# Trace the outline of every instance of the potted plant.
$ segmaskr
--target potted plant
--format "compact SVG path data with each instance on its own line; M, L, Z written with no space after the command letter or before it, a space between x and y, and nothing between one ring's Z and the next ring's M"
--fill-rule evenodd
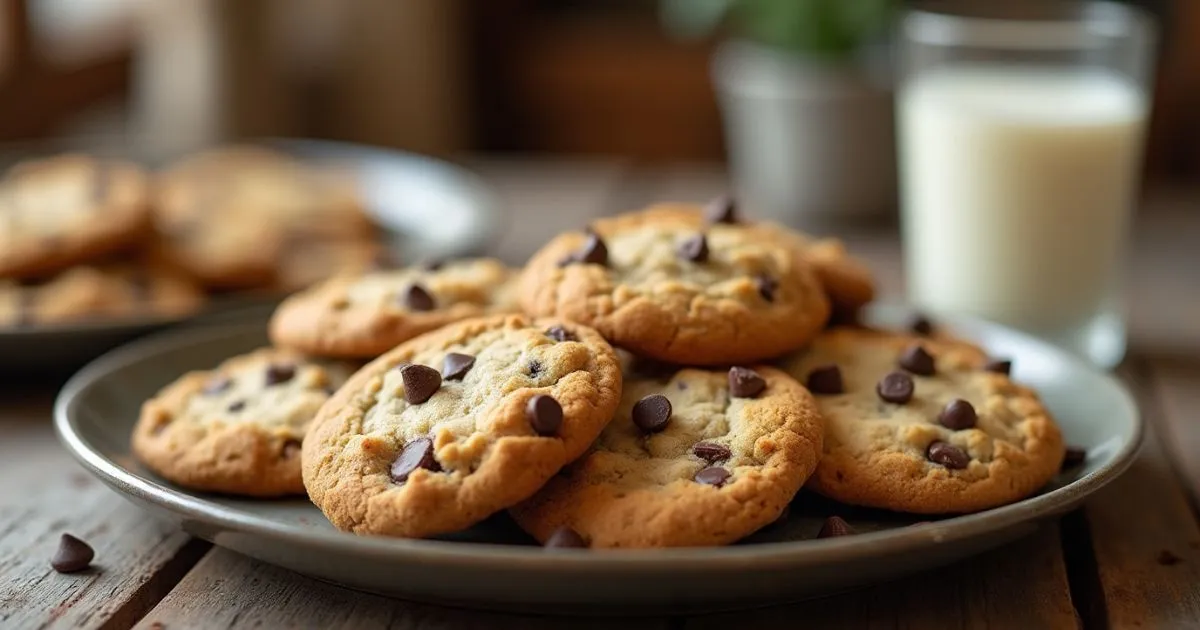
M880 43L896 4L895 0L660 0L661 16L668 30L680 36L694 38L725 30L733 35L718 47L713 63L713 76L724 123L731 172L738 195L760 213L786 223L803 224L881 216L895 208L896 184L892 100L886 54Z

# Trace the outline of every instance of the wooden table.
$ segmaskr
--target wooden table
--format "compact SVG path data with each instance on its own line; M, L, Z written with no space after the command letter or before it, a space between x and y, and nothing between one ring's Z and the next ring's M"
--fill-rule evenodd
M1134 392L1148 422L1147 443L1130 471L1080 510L1011 545L951 567L842 596L769 609L688 617L588 621L465 611L385 599L325 584L213 547L143 513L88 476L57 444L50 425L50 405L57 383L11 381L0 388L0 628L210 628L233 627L394 628L589 627L689 629L743 627L926 628L1200 627L1200 534L1195 511L1200 484L1200 362L1200 240L1200 194L1166 193L1152 197L1138 218L1132 268L1132 353L1119 372ZM714 167L643 168L612 162L535 163L527 162L484 162L476 165L502 192L512 212L506 233L493 244L496 254L517 263L550 234L583 224L590 217L660 199L702 200L726 189L724 175ZM893 228L878 227L848 236L852 250L871 260L890 297L899 296L898 245ZM47 564L63 531L88 540L97 551L95 570L77 575L56 575Z

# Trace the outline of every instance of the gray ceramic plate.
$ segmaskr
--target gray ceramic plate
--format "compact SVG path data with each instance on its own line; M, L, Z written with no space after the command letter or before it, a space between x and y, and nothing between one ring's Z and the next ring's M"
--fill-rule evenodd
M354 178L366 202L368 212L384 230L389 246L398 260L412 262L432 258L453 258L480 252L498 228L502 213L498 200L481 179L465 169L438 160L404 152L345 143L295 139L264 139L259 142L316 164L342 169ZM34 328L0 329L0 370L34 370L75 367L122 343L179 321L142 318L118 321L95 321ZM201 317L223 318L228 311L274 303L278 296L231 296L215 301ZM10 145L0 147L0 169L22 159L70 149L47 145ZM131 153L116 146L103 145L88 149L97 154L128 157Z
M535 546L501 514L461 534L439 540L405 540L355 536L335 531L315 508L305 500L256 501L193 493L171 485L142 469L129 454L128 438L142 400L185 370L206 367L264 342L261 324L175 331L119 349L89 365L66 385L55 406L56 427L65 446L101 480L145 508L178 521L190 533L266 562L355 588L414 599L487 608L519 608L535 604L542 611L624 614L751 606L816 596L893 578L967 557L1033 531L1041 519L1064 513L1117 476L1128 466L1141 440L1141 424L1133 401L1119 382L1052 346L995 325L962 320L946 326L984 345L995 354L1015 357L1015 379L1036 387L1060 422L1069 442L1089 449L1086 465L1061 475L1036 497L994 510L910 527L924 518L838 506L801 492L787 522L727 548L624 551L546 551ZM812 540L825 515L840 513L864 534L845 538ZM896 325L908 319L901 309L875 309L870 318L878 325Z

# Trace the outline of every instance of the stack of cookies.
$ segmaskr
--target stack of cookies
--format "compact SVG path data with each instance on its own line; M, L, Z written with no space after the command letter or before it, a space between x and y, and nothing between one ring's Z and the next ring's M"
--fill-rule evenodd
M471 260L342 276L295 295L281 305L269 326L274 347L231 359L213 371L187 375L147 402L133 439L136 454L159 474L187 488L259 496L306 493L337 528L361 534L426 537L462 530L502 510L546 546L609 548L725 545L775 522L803 487L848 504L921 514L965 513L1002 505L1034 493L1057 473L1065 452L1059 431L1034 393L1008 379L1009 362L991 359L979 347L923 327L901 333L843 324L875 294L871 275L835 241L818 241L775 225L745 221L727 197L704 208L669 203L595 222L585 231L558 235L517 271L490 260ZM847 533L844 523L834 520L823 534Z
M71 154L19 163L0 179L0 330L75 322L143 317L176 318L194 313L203 305L207 292L240 289L291 291L329 277L332 271L363 271L380 258L373 225L367 220L354 188L343 178L263 148L230 147L188 157L155 177L131 162Z

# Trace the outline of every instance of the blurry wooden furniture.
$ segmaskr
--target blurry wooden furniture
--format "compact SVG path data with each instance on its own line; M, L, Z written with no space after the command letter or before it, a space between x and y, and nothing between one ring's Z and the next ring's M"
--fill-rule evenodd
M214 7L212 27L218 58L216 79L222 118L219 134L225 137L283 135L328 138L389 146L436 155L460 153L468 148L470 133L468 114L470 105L465 64L465 47L458 0L365 0L345 3L338 0L204 0L205 7Z
M474 42L474 80L477 84L475 116L479 147L485 150L504 150L579 153L658 161L673 159L719 159L723 152L721 124L709 76L709 45L683 45L668 38L658 25L654 1L560 0L502 0L470 4Z
M1200 294L1194 281L1200 258L1194 244L1200 236L1199 191L1151 196L1137 220L1132 267L1132 351L1117 375L1133 390L1147 423L1147 440L1132 469L1081 508L1020 541L955 565L837 597L772 608L705 615L627 619L582 619L478 612L405 602L352 591L297 575L209 545L149 516L93 479L56 443L50 423L50 405L56 382L6 380L0 396L0 628L402 628L612 628L616 629L821 628L1194 628L1200 625L1200 529L1191 506L1200 500L1200 361ZM486 160L474 164L502 195L512 213L492 252L516 264L557 231L583 226L592 217L662 199L702 200L724 191L728 182L719 166L642 168L619 162L542 162ZM870 260L889 299L900 295L899 242L891 228L846 234L851 251ZM55 575L48 562L63 531L85 538L96 548L95 571L74 575Z
M564 152L627 157L655 161L668 159L709 160L722 158L721 122L709 76L710 46L674 43L662 33L655 14L656 0L496 0L469 4L474 53L472 80L477 87L474 112L479 148L488 150ZM1134 2L1164 16L1160 34L1170 42L1164 49L1148 148L1148 168L1153 177L1188 181L1200 178L1200 2L1189 0L1138 0Z
M1171 16L1161 27L1162 36L1169 42L1160 64L1160 78L1155 96L1155 103L1148 147L1148 165L1152 175L1161 178L1172 178L1195 182L1200 180L1200 2L1189 0L1176 0L1171 9Z
M0 69L0 141L29 138L48 135L71 117L99 102L124 94L130 82L132 55L128 45L114 52L108 52L96 58L64 65L50 62L50 55L37 48L30 18L29 0L2 0L0 42L5 47L3 65Z

